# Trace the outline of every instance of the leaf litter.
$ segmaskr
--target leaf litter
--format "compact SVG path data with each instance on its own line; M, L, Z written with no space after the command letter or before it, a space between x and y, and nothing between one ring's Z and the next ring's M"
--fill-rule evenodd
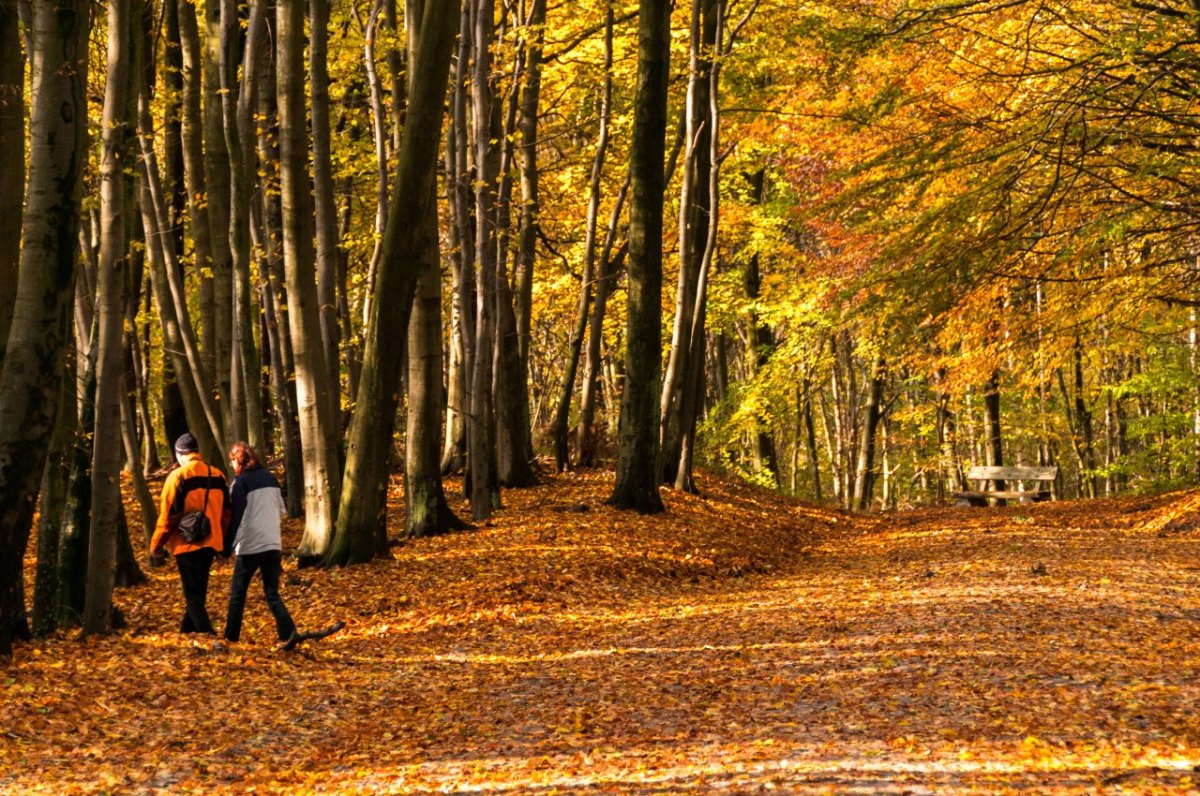
M283 595L302 628L346 621L343 632L288 653L275 649L270 615L253 592L241 642L222 654L175 632L183 604L174 568L148 570L151 582L116 594L130 626L112 637L85 639L68 632L19 646L13 660L0 664L0 793L689 793L693 792L1090 794L1095 793L1199 793L1200 535L1191 529L1199 494L984 509L939 508L856 517L709 476L699 478L701 497L667 491L667 514L645 517L604 507L612 474L589 472L547 477L541 487L506 492L504 508L478 530L397 544L392 559L341 570L287 569ZM215 567L208 608L221 626L231 566ZM284 545L297 543L302 525L289 520ZM402 512L402 494L393 493L392 517Z

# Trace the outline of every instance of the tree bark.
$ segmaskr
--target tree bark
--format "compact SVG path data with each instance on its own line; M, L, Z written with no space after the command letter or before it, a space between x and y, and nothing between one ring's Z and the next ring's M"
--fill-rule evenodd
M464 2L462 6L457 54L452 85L452 117L447 134L447 190L452 222L457 232L457 254L453 268L455 317L457 324L451 340L458 354L457 375L453 371L448 403L446 447L442 458L442 473L446 474L463 469L467 464L467 424L470 396L469 384L473 373L475 313L474 228L472 216L471 183L472 176L468 166L469 141L467 127L468 85L472 35L470 2Z
M494 0L474 0L474 63L472 89L476 175L475 184L476 309L474 334L475 354L470 389L470 411L468 422L469 493L473 520L485 520L499 504L496 461L495 410L493 400L496 287L496 231L495 198L499 151L491 48L494 35Z
M252 0L246 22L246 36L241 64L242 80L238 80L238 50L242 46L237 3L233 0L221 0L221 96L223 131L230 172L228 240L231 266L234 372L230 379L232 395L238 398L233 407L234 421L231 426L235 436L248 441L255 450L264 450L264 432L261 393L261 360L253 336L256 314L254 310L250 276L251 272L250 205L257 168L253 115L259 83L258 70L260 48L265 46L265 0Z
M715 44L717 28L716 0L693 0L692 9L684 159L678 224L679 270L671 345L661 398L663 482L671 483L678 480L684 439L689 433L689 410L694 404L695 369L704 365L691 356L697 349L692 340L693 328L702 332L703 324L696 324L696 307L704 305L699 286L705 275L703 266L710 225L710 182L713 121L710 102L712 59L708 56Z
M204 160L203 73L202 47L195 0L178 0L178 21L181 49L182 72L181 117L180 131L189 223L193 248L193 267L199 286L199 306L205 369L209 384L216 378L217 329L213 277L213 234L206 206L209 189ZM182 253L184 240L181 233L175 243L177 253ZM163 224L172 229L176 226L174 219L163 219ZM214 432L221 437L220 427Z
M78 423L75 378L62 378L60 388L59 408L54 430L49 440L49 451L40 493L35 580L33 600L33 634L38 637L44 637L57 628L58 561L61 532L67 504L71 471L69 454L72 450Z
M337 291L340 256L332 161L328 57L330 0L310 0L310 72L313 174L313 194L315 206L317 296L319 304L320 336L330 384L330 412L340 433L341 423L339 334L337 304Z
M417 290L407 334L408 402L405 454L406 534L413 537L424 537L469 527L450 510L444 493L440 464L440 446L441 412L444 405L442 380L443 370L441 291L436 200L436 195L429 200L426 218L423 223L426 236Z
M882 404L885 362L882 356L876 362L870 378L867 403L863 420L861 440L858 447L858 455L853 502L857 511L865 511L869 508L873 496L875 457L877 432L882 415Z
M32 97L28 190L22 234L20 273L0 381L0 656L10 656L13 640L30 634L25 610L22 565L46 455L47 443L54 427L75 269L82 174L87 162L87 45L91 5L73 0L61 0L57 4L37 3L33 9Z
M366 333L362 380L350 430L345 479L336 533L325 563L338 566L362 562L387 552L380 548L378 531L386 512L387 469L398 400L401 347L394 342L405 337L426 247L430 244L424 222L435 193L438 148L450 57L460 7L451 2L430 3L423 13L396 182L384 238L384 253L374 286L374 307Z
M116 572L117 528L122 509L120 487L122 386L124 373L123 336L127 260L125 226L126 172L128 130L129 61L133 60L131 0L108 0L107 67L101 129L100 195L101 243L97 278L96 409L92 456L92 489L86 593L82 625L85 634L107 633L112 627L112 596Z
M586 224L583 268L575 323L569 342L566 365L552 427L556 466L560 473L570 466L569 444L569 415L575 388L575 382L584 336L588 329L589 312L595 280L598 222L601 194L601 181L609 140L609 120L612 96L613 10L611 1L606 3L604 78L602 87L598 138L592 166Z
M22 49L19 31L19 13L15 0L3 0L0 4L0 285L14 286L18 281L20 258L21 224L25 187L24 82L25 55ZM2 364L17 291L11 289L0 290L0 368Z
M229 435L245 440L242 396L233 391L233 373L238 353L233 350L234 328L233 262L229 235L223 233L231 228L231 176L230 151L226 144L224 101L234 99L234 94L225 92L222 65L222 3L230 0L206 0L203 63L203 105L204 167L207 189L205 207L208 215L211 238L213 301L214 347L212 351L215 373L213 384L217 391L222 418L223 440Z
M626 333L626 373L621 402L616 483L608 502L616 507L634 509L644 514L663 511L659 487L662 472L659 445L660 424L661 312L664 158L670 45L670 3L666 0L640 0L638 78L634 109L634 125L630 156L631 188L628 302Z
M628 252L628 242L624 242L615 256L612 251L618 232L618 226L628 194L630 182L628 175L618 192L609 220L606 237L600 258L593 309L589 323L588 340L581 384L581 393L576 446L579 466L589 467L595 465L597 454L597 430L595 426L595 415L600 384L599 379L603 363L601 357L604 323L607 310L607 303Z
M314 563L328 552L333 533L338 494L336 450L329 445L328 433L336 424L327 414L331 386L318 331L314 339L309 330L320 330L319 308L317 303L312 198L309 186L307 132L305 98L307 91L303 64L304 6L301 0L279 0L276 10L276 80L279 99L279 131L284 265L287 285L288 325L294 358L300 434L303 452L305 528L297 553L304 563Z

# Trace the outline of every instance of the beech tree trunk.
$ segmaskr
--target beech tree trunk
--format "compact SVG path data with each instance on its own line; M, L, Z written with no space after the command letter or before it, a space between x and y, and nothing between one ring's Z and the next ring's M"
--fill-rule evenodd
M475 352L470 388L470 412L468 420L469 493L473 520L485 520L499 504L496 457L495 410L493 400L496 288L496 235L495 194L500 150L492 68L491 44L493 39L495 6L494 0L474 0L474 63L472 87L475 159L476 171L475 185L476 309L474 334Z
M875 459L877 433L882 415L882 404L885 361L881 356L876 362L870 377L868 395L862 427L862 436L858 448L858 454L853 501L855 508L862 512L869 508L873 496Z
M120 482L121 456L121 405L124 401L121 389L124 373L123 328L127 261L125 227L126 172L129 105L127 101L131 61L134 57L131 0L108 0L107 67L101 129L100 187L101 245L97 278L96 407L92 452L91 507L86 595L82 621L84 634L106 633L112 628L112 596L116 571L118 520L122 518Z
M556 468L560 473L570 466L569 439L569 418L578 367L584 336L588 329L589 309L591 305L595 279L598 223L601 195L601 181L609 140L609 119L612 95L613 21L612 2L606 4L604 79L602 87L598 139L592 166L586 224L583 268L575 322L569 341L566 364L552 427Z
M304 5L302 0L279 0L276 10L276 81L279 100L279 127L283 249L287 288L287 319L295 366L295 378L304 473L305 530L297 554L304 563L314 563L328 552L334 529L338 482L336 450L330 446L328 435L336 424L328 414L330 385L319 334L320 322L316 285L312 195L309 187L306 98L307 90L304 68Z
M253 117L259 80L258 69L260 48L265 46L265 0L252 0L248 14L243 56L241 62L242 80L238 81L238 50L241 44L237 3L233 0L221 0L221 72L223 127L230 171L229 223L228 230L232 284L234 367L230 382L232 395L238 398L233 407L234 419L232 426L235 436L247 440L255 450L264 450L264 433L261 394L261 361L253 334L256 316L251 287L251 199L257 168Z
M87 45L90 22L90 4L75 0L61 0L57 3L35 3L32 22L32 100L28 186L16 296L0 379L0 656L10 656L14 639L30 635L24 601L22 565L49 441L54 428L75 270L82 173L87 164Z
M206 0L203 60L203 106L204 168L207 187L205 202L211 235L214 333L213 337L214 385L217 391L224 439L230 435L245 439L242 396L233 391L233 373L236 357L233 347L234 332L233 269L230 235L225 232L231 229L231 176L230 151L226 143L224 101L236 99L235 95L225 90L222 74L222 3L230 0Z
M303 513L304 473L296 394L294 359L286 319L287 298L282 251L282 205L278 190L280 169L279 160L274 48L264 47L259 54L259 82L257 117L261 120L258 132L258 158L267 190L259 191L259 199L251 209L259 215L251 224L252 241L261 258L259 265L261 302L264 309L265 339L269 341L270 383L285 459L285 493L289 517L299 517ZM267 14L267 28L274 28L274 15Z
M383 254L374 286L374 308L367 328L361 385L350 430L345 479L336 534L325 563L338 566L362 562L386 553L386 538L381 549L379 531L385 518L389 459L398 400L401 348L395 341L405 338L414 297L430 242L425 223L435 192L438 149L451 50L458 21L459 5L448 2L429 3L423 13L399 160L396 186L383 241Z
M659 444L660 423L661 309L664 161L670 45L670 5L669 0L640 0L638 71L630 161L631 185L628 303L626 331L626 371L619 422L616 482L608 502L616 507L634 509L642 513L656 513L664 509L658 487L662 475Z
M703 368L703 361L695 361L693 353L704 348L693 345L693 329L703 334L703 324L696 322L696 309L705 302L700 288L706 272L703 267L711 223L710 183L713 121L710 102L712 61L709 55L715 45L717 28L716 0L693 0L692 8L685 144L678 227L679 251L679 271L671 346L661 398L663 481L670 483L678 481L683 447L694 412L695 368ZM682 482L690 480L685 472Z
M3 363L5 347L17 292L11 288L18 283L20 257L21 225L25 188L24 76L25 58L19 34L19 15L16 0L1 0L0 5L0 285L10 286L0 292L0 367Z
M474 265L475 243L471 193L472 175L468 167L469 141L468 133L469 61L472 47L471 2L462 3L457 53L451 99L452 118L447 131L447 190L458 253L453 263L454 301L456 327L452 329L451 343L457 355L457 373L452 363L451 382L448 398L446 446L442 458L442 474L456 472L466 467L467 429L470 395L469 384L473 373L474 357L475 302L474 295L475 276Z
M581 384L581 392L576 445L579 466L591 467L596 464L598 431L594 425L600 385L599 380L603 364L601 358L604 322L607 310L607 303L628 253L628 242L623 243L615 256L612 251L618 232L618 225L628 193L630 182L628 175L616 197L608 225L604 246L600 257L593 311L589 322L588 341Z
M440 260L435 196L429 200L424 227L426 240L417 289L408 330L407 372L408 402L405 455L406 534L415 537L429 536L467 527L450 509L444 493L440 468L441 414L443 405L443 364Z
M202 43L194 0L178 0L178 27L180 38L182 70L181 119L180 132L193 256L193 267L199 286L199 305L205 369L211 385L216 377L217 327L212 269L213 259L213 234L206 206L209 189L204 160L203 73ZM182 230L174 241L177 254L185 251ZM176 229L176 219L163 219L162 223L172 229ZM219 427L213 431L220 438Z
M315 211L317 290L319 304L320 334L330 384L331 416L337 420L339 443L341 423L339 335L337 304L338 275L340 258L332 160L328 58L330 0L310 0L310 65L313 183Z

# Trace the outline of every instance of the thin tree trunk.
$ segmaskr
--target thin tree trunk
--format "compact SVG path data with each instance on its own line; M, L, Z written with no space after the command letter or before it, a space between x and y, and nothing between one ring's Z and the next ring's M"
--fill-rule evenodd
M126 171L129 105L127 101L132 50L131 0L108 0L107 66L101 130L100 188L101 244L97 283L98 334L96 344L96 409L92 459L92 488L86 596L82 622L84 634L106 633L112 628L112 598L116 569L118 518L122 510L120 489L122 380L124 375L123 336L127 260L125 228Z
M204 166L207 189L205 208L208 214L212 248L213 320L215 328L213 356L215 377L213 383L217 391L224 433L245 440L242 395L234 393L232 381L235 353L233 348L234 330L233 268L230 236L222 233L231 229L231 174L230 151L226 144L224 101L236 99L233 93L225 90L222 74L222 42L221 5L231 0L205 0L205 30L203 61L203 85L205 99L203 103Z
M64 350L75 271L81 180L87 161L87 46L91 5L73 0L36 4L32 12L32 100L28 189L22 235L20 273L0 381L0 656L10 656L14 639L28 637L22 570L37 494L43 474L47 447L57 412Z
M430 3L423 13L396 181L396 190L385 231L383 257L374 287L375 303L366 335L362 380L350 430L345 479L336 535L325 562L331 566L358 563L387 552L380 549L378 532L386 512L387 468L398 399L401 347L394 343L406 334L414 296L429 241L425 223L436 188L437 155L450 58L459 9L455 3Z
M152 270L152 282L163 328L164 340L172 356L176 374L184 378L179 383L192 433L196 436L205 459L220 461L223 457L223 442L220 412L197 345L190 320L186 295L172 237L164 221L167 215L156 158L150 137L153 128L149 110L148 89L143 85L139 102L138 133L141 157L135 159L139 175L142 179L141 204L144 226L149 232L147 236L158 244L149 247Z
M624 243L614 258L612 251L630 184L628 175L618 193L610 217L603 249L600 257L593 311L589 322L588 341L583 371L576 447L579 466L595 466L597 451L597 430L594 425L600 374L602 366L601 347L608 299L611 294L622 263L628 254L628 242Z
M716 0L693 0L692 6L683 170L678 222L679 268L671 346L661 396L663 481L674 483L679 475L683 440L688 433L685 405L691 405L695 378L692 370L703 365L692 360L693 347L691 334L696 325L694 321L700 282L704 278L702 266L710 224L709 184L711 167L712 123L710 98L712 61L708 55L715 43L717 15L712 12Z
M266 336L269 346L271 392L279 422L285 458L286 500L289 517L300 517L303 512L304 479L303 454L299 429L294 360L285 317L287 301L282 251L282 207L279 191L279 163L274 48L265 47L260 51L258 104L257 113L261 126L258 132L258 158L266 187L251 208L259 215L251 221L252 242L261 259L259 265L261 300L265 316ZM266 22L273 36L274 15L268 13Z
M628 305L626 332L626 372L621 404L616 481L609 503L619 508L631 508L645 514L664 510L659 490L662 468L659 445L660 424L661 312L664 158L670 42L670 3L666 0L640 0L638 77L634 109L634 124L630 156L631 188Z
M376 161L376 211L374 225L375 242L367 273L367 284L375 284L381 261L384 232L389 213L388 176L388 164L392 154L385 114L382 83L377 71L375 46L386 0L375 0L371 10L365 32L364 59L369 95ZM374 297L369 290L363 300L363 326L368 324L373 311Z
M337 292L340 256L332 161L328 57L330 0L310 0L310 70L313 174L313 193L315 205L317 291L319 309L321 342L329 375L332 418L340 418L340 370Z
M568 441L569 431L569 415L584 335L588 330L589 310L595 279L598 224L601 196L601 184L609 140L609 121L612 97L613 25L613 10L611 0L606 5L604 79L602 87L598 139L592 165L586 226L583 269L575 323L569 343L566 365L552 428L555 450L556 467L560 473L569 467L570 461Z
M885 361L881 356L876 362L871 374L869 382L868 396L862 428L862 435L858 448L858 459L856 467L855 488L853 499L854 507L859 511L867 511L872 500L875 477L874 470L877 432L882 415L882 403Z
M457 253L453 269L455 320L457 324L451 338L458 355L457 374L452 370L453 383L449 389L446 445L442 460L442 473L446 474L463 469L466 465L467 439L470 393L469 384L473 375L475 312L474 285L474 233L472 220L471 177L468 166L469 143L467 125L469 70L472 37L471 16L471 3L465 1L462 6L458 44L451 98L452 118L447 130L447 190L452 222L457 233Z
M216 378L217 329L213 277L213 244L209 213L206 209L209 187L205 170L203 130L204 124L202 104L203 91L202 45L194 0L178 0L178 22L182 61L181 123L180 130L185 181L188 201L188 215L193 251L193 265L200 287L199 305L205 366L209 384ZM183 252L183 238L175 240L177 254ZM162 219L167 228L175 229L174 220Z
M496 232L495 197L499 155L497 137L491 47L494 35L494 0L474 0L474 63L472 87L475 159L476 167L475 192L476 300L474 364L471 382L471 410L468 419L468 456L472 517L476 522L486 519L499 504L496 461L495 410L493 400L496 287Z
M999 372L994 372L985 387L984 402L985 447L986 463L990 466L1003 466L1003 453L1001 423L999 381ZM994 480L994 488L998 490L1005 490L1005 480Z
M241 63L242 80L237 80L240 25L236 0L221 0L221 72L223 129L230 171L229 233L233 310L233 341L236 354L235 361L241 368L229 382L237 387L238 405L245 408L240 417L235 407L233 429L237 437L247 439L255 450L264 450L264 431L260 384L261 378L261 360L253 336L255 317L251 284L250 204L257 167L253 117L259 80L257 72L260 48L265 46L265 0L252 0L246 26L245 52Z

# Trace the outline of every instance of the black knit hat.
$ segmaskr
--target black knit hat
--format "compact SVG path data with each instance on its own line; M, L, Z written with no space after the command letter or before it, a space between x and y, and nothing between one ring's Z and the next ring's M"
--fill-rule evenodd
M181 454L198 452L198 443L195 437L189 433L185 432L176 441L174 446L175 452Z

